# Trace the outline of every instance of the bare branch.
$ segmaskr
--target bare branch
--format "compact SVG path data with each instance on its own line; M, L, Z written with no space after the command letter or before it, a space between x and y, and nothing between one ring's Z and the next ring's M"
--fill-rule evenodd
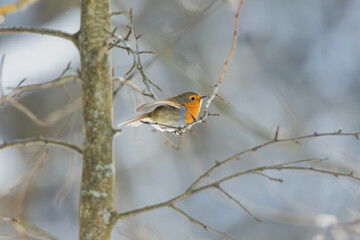
M49 127L49 122L51 123L55 121L54 118L55 115L48 116L52 118L44 121L37 117L30 109L23 105L20 101L21 94L27 91L44 89L45 88L59 85L63 87L64 90L68 97L69 96L65 88L64 84L71 81L79 81L78 77L75 75L71 75L64 77L60 77L52 81L47 82L39 84L35 84L21 87L22 80L16 88L11 91L8 95L3 96L0 100L0 106L6 102L10 104L15 108L22 112L36 124L41 127ZM68 71L69 65L68 66L64 71ZM73 109L74 105L72 105L71 109ZM81 106L81 103L77 105ZM65 74L63 72L61 75ZM63 117L67 115L62 115Z
M247 149L228 158L219 162L217 162L208 170L203 174L191 185L189 190L193 188L198 185L198 183L208 176L217 169L222 166L230 162L247 153L256 151L261 148L277 143L294 142L298 142L303 139L328 136L353 136L357 137L360 133L360 132L348 133L344 133L337 131L336 132L328 133L320 133L322 134L317 133L311 134L298 137L283 139L279 139L274 137L273 140L268 141L264 143L251 148ZM305 160L300 160L304 163Z
M114 81L119 81L120 83L120 87L126 84L134 90L139 93L142 93L141 89L135 84L132 82L126 79L119 77L115 78L114 77Z
M76 151L77 153L82 154L83 151L82 148L77 145L59 140L50 138L46 138L39 136L37 137L29 138L16 140L8 141L3 141L0 145L0 150L8 147L17 146L24 146L33 145L44 144L61 147L65 149Z
M133 64L130 69L125 75L125 76L130 74L133 70L136 67L139 71L142 77L144 85L146 86L147 90L149 93L148 94L142 93L144 95L152 98L156 100L157 98L152 89L150 85L152 85L160 91L163 92L163 90L149 79L145 73L144 70L141 60L140 55L145 53L149 53L153 54L155 52L149 51L140 51L139 49L138 42L138 38L142 35L138 36L137 36L134 29L134 24L133 20L132 7L129 12L130 23L128 35L127 33L126 37L119 36L115 34L116 29L112 32L108 32L111 36L117 39L118 40L111 44L111 47L115 46L119 48L125 49L127 52L132 54L133 60ZM135 46L136 44L135 50L132 48L128 42L130 35L134 35L133 36L135 40ZM129 78L125 80L129 80L133 77L129 77ZM123 44L124 45L119 45L119 43Z
M360 181L360 177L354 176L353 172L345 173L338 172L315 168L309 167L287 166L283 166L280 163L279 165L265 166L259 167L240 172L230 175L212 183L193 189L190 186L186 191L179 195L167 201L160 203L136 209L121 213L113 212L112 215L112 221L116 222L117 220L135 216L145 212L147 212L165 207L169 207L175 203L192 195L199 192L212 188L217 188L222 183L238 177L243 175L265 171L270 170L291 170L308 171L317 172L337 177L341 176L351 178ZM287 162L287 165L290 165L292 163L296 164L299 161Z
M289 162L282 163L277 165L278 166L285 166L290 164L291 165L297 164L299 163L310 162L314 163L315 162L319 162L326 161L329 159L327 158L318 159L314 158L309 158L311 159L305 159Z
M30 85L26 86L18 87L13 90L8 94L0 99L0 106L4 104L6 102L15 97L19 98L21 94L28 91L45 89L49 87L61 85L70 82L75 82L80 81L80 78L76 75L69 75L67 76L55 79L54 80L42 83Z
M267 178L268 179L272 181L274 181L282 183L283 181L283 179L278 178L274 178L266 174L259 172L255 172L252 174L256 174Z
M184 192L173 198L167 201L121 213L113 212L112 217L114 222L122 218L133 217L139 214L169 206L196 193L212 188L218 188L222 183L247 174L258 174L262 176L267 177L272 180L280 182L283 180L272 178L262 172L270 170L292 170L316 172L329 175L336 177L347 177L355 180L360 181L360 177L354 175L352 171L348 173L339 172L310 167L292 166L293 165L306 162L315 162L324 161L327 159L306 159L293 161L269 166L263 166L235 173L208 184L198 187L197 186L204 178L210 176L210 174L218 168L242 155L272 144L283 142L295 142L301 139L329 136L358 136L360 132L348 133L347 134L339 131L331 133L318 133L310 135L305 135L300 137L284 139L278 139L276 142L275 139L254 147L243 151L229 158L219 162L217 161L214 166L213 166L202 175L195 180Z
M138 38L141 36L136 36L135 30L134 29L134 25L132 11L132 7L129 12L130 18L130 22L131 26L130 27L132 34L134 37L135 38L136 50L137 63L139 63L136 66L141 74L142 78L143 78L143 82L145 85L150 94L149 97L154 98L152 99L157 99L156 95L154 93L151 88L149 84L153 85L156 88L161 92L163 92L163 90L158 86L151 81L150 80L146 75L143 69L143 67L141 61L139 48L138 43Z
M219 190L221 192L227 197L234 202L239 206L247 213L257 221L257 222L262 223L262 220L258 218L249 211L241 202L232 196L222 188L218 185L216 185L215 188Z
M68 40L69 40L76 44L76 34L71 34L58 30L49 29L45 28L40 28L22 27L10 27L6 28L0 28L0 34L13 34L26 33L30 33L44 35L58 37Z
M47 127L47 124L36 116L36 115L19 101L16 101L12 99L13 100L8 101L8 103L12 105L15 108L22 112L29 118L37 125L41 127Z
M115 46L119 48L121 48L125 50L132 55L133 61L133 63L130 69L126 72L125 76L129 75L133 70L133 69L139 65L141 65L141 63L139 64L138 62L136 50L133 49L128 42L129 34L132 34L131 30L130 30L128 35L125 37L120 36L114 33L116 29L112 32L108 32L111 36L118 40L114 43L113 42L111 46ZM145 94L134 84L130 85L130 81L132 77L123 78L119 77L120 78L114 78L114 80L120 80L121 83L119 87L114 91L114 96L119 91L124 84L127 84L137 91L139 91L141 94L146 95L154 99L157 99L150 95ZM141 68L142 72L145 74L142 67ZM119 45L119 43L123 44L123 46Z
M218 80L214 86L213 87L213 93L209 96L207 101L205 105L203 115L195 121L192 122L187 124L182 128L174 132L176 135L180 136L185 132L191 128L193 126L201 122L205 123L205 119L209 116L208 110L213 100L217 97L221 99L226 102L227 102L219 93L219 87L222 82L226 72L229 63L235 50L236 41L238 33L237 32L239 16L240 11L243 4L243 0L240 0L237 11L235 15L234 33L230 52L227 58L222 71Z
M178 208L172 204L168 206L178 212L184 216L191 222L201 226L204 230L209 231L209 230L219 234L227 239L235 240L237 240L226 233L218 230L207 225L206 225L199 221L195 219L186 213L182 210Z
M222 183L243 175L251 173L260 172L270 170L299 170L308 171L319 172L325 174L332 175L335 177L343 176L341 177L347 177L360 181L360 177L354 176L353 171L346 173L338 172L327 170L310 167L291 166L287 166L287 165L296 164L300 161L293 161L291 162L287 162L285 167L285 165L284 164L280 164L268 166L264 166L251 169L233 174L225 177L217 181L192 190L193 192L196 191L201 191L205 189L207 189L211 187L215 187L220 184Z
M229 63L235 50L235 46L238 33L237 35L237 31L239 15L240 11L243 4L243 0L240 0L240 1L235 17L234 32L231 49L227 59L225 63L221 74L217 82L214 86L214 93L215 91L217 94L217 90L218 86L222 83L223 77L224 77Z

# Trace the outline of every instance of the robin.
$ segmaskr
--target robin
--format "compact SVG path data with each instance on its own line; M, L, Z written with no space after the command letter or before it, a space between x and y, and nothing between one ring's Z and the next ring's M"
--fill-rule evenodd
M152 101L140 105L134 110L137 112L146 112L143 114L135 117L121 123L117 126L125 125L133 127L137 127L143 124L150 124L156 129L163 132L173 132L189 123L193 122L198 117L203 99L208 96L202 96L195 92L187 92L182 94L166 99Z

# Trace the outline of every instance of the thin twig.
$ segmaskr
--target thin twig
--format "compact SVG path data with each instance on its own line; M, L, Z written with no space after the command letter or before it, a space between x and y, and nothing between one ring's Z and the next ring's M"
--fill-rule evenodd
M69 40L75 43L76 43L76 36L75 34L71 34L58 30L49 29L45 28L41 28L23 27L9 27L5 28L0 28L0 34L10 34L29 33L38 34L43 35L59 37L65 39Z
M218 185L216 185L215 188L221 192L227 197L234 202L239 206L247 213L257 221L257 222L262 223L262 220L258 218L253 214L238 200L231 195Z
M238 177L247 174L256 172L260 172L270 170L279 170L277 171L286 170L299 170L308 171L319 172L325 174L332 175L336 177L342 176L343 177L347 177L360 181L360 177L354 176L353 170L352 172L346 173L338 172L311 167L289 166L285 166L281 164L277 164L279 165L263 166L259 167L240 172L227 176L215 182L203 186L195 189L194 191L201 191L208 188L213 187L222 183ZM294 164L298 163L296 162L298 161L291 161L293 162L288 162L287 165Z
M265 177L270 180L273 181L279 182L282 183L283 181L283 179L277 178L272 177L266 174L259 172L255 172L252 174L255 174Z
M182 128L179 130L175 132L175 134L180 136L181 135L195 125L201 122L205 122L205 120L209 115L209 114L208 110L213 100L217 97L221 99L226 100L220 96L219 91L220 84L221 84L225 75L230 61L235 50L236 41L238 33L237 30L238 26L239 14L243 4L243 0L240 0L237 11L235 15L234 33L233 36L231 48L230 52L227 58L222 71L218 80L214 86L213 87L213 93L209 96L207 101L205 105L203 115L195 121L192 122L187 124Z
M127 85L137 92L140 93L142 93L141 89L135 84L132 82L126 79L119 77L115 78L114 77L114 81L118 81L120 82L120 86L122 86L126 84Z
M182 210L178 208L172 204L170 204L169 207L174 210L178 212L184 216L191 222L195 224L200 225L204 230L209 231L209 230L219 234L220 235L228 239L235 240L237 240L236 239L224 232L218 230L214 228L204 224L201 222L195 219L186 213Z
M31 145L46 144L54 146L62 147L62 148L75 151L81 155L83 151L82 148L75 144L74 144L56 139L41 137L42 136L38 136L36 137L28 138L16 140L8 141L3 141L0 145L0 150L8 147L17 146L26 146Z
M138 38L139 38L136 34L134 29L134 25L132 11L132 7L129 12L130 20L130 24L131 30L135 40L136 50L137 64L136 66L141 74L142 78L143 78L143 82L145 85L147 89L150 94L149 96L153 98L153 99L157 99L156 95L154 93L149 84L153 85L156 88L161 92L163 92L163 90L158 86L151 81L150 80L146 75L143 69L140 56L138 42Z
M60 78L62 78L65 74L67 71L71 70L71 61L70 61L59 77ZM66 95L68 100L71 100L71 98L70 94L65 85L66 84L62 84L61 86Z
M40 127L47 127L47 126L46 122L43 121L39 118L28 108L21 103L21 102L13 100L11 100L7 102L18 110L22 112L23 113L37 125Z
M133 63L130 69L126 72L125 76L129 77L125 78L126 82L131 79L133 75L131 77L127 76L132 72L136 67L142 76L143 82L147 89L148 93L140 92L144 95L156 100L157 98L150 85L152 85L160 91L163 92L163 90L149 79L145 73L141 60L140 55L145 53L152 54L155 52L151 51L139 51L138 39L141 35L137 36L134 29L134 23L133 19L132 8L129 10L130 26L128 26L129 30L128 34L124 37L120 36L115 33L117 29L116 28L111 32L107 32L117 40L115 42L111 43L109 49L113 47L117 47L126 50L128 54L131 54L133 59ZM135 49L132 48L128 42L131 34L135 41ZM115 91L115 95L117 92L123 85L120 85L120 87Z
M137 51L133 49L131 45L128 43L128 39L129 35L125 37L115 34L116 29L112 32L108 32L111 36L118 40L116 40L116 42L111 44L111 47L114 46L124 49L129 53L131 54L133 59L133 63L130 69L126 72L125 76L129 75L133 70L133 69L137 68L141 74L144 82L146 79L144 81L144 76L149 80L144 72L141 62L141 59L139 64ZM129 77L123 78L124 80L121 84L119 88L118 88L114 91L114 95L117 95L116 94L124 84L130 82L131 78L131 77L127 76ZM155 95L149 94L144 94L141 90L140 92L141 94L150 97L155 100L157 99ZM128 33L132 33L131 29ZM119 45L119 43L123 44L123 46ZM123 79L122 78L118 78L121 79Z
M274 141L277 141L278 140L278 136L280 127L278 126L277 126L274 138Z
M291 164L291 165L300 163L309 162L313 162L311 163L318 162L326 161L329 159L327 158L318 159L314 158L309 158L311 159L304 159L291 162L287 162L276 165L279 166L285 166Z

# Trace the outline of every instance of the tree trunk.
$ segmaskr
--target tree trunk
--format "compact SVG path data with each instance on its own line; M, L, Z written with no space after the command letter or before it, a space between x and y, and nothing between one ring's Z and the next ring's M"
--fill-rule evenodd
M81 69L84 135L83 149L84 147L83 158L79 220L79 228L80 239L94 239L109 240L111 237L111 232L113 224L111 214L113 210L114 170L114 163L112 146L113 144L112 112L113 92L113 87L111 75L111 63L110 54L107 50L107 41L108 35L106 31L110 31L111 22L110 21L111 16L109 6L109 0L82 0L81 13L81 27L77 37L77 45L79 49L81 58Z

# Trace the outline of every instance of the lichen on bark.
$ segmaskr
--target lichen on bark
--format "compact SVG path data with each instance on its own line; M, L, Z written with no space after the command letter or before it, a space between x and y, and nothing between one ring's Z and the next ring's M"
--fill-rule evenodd
M113 210L114 168L113 149L112 114L113 90L111 72L111 66L110 53L107 49L107 40L111 25L110 20L111 17L109 5L109 0L82 0L81 13L81 27L77 35L77 44L81 58L81 68L82 90L84 136L83 149L83 162L81 188L79 220L80 233L80 239L100 239L105 240L111 238L111 232L113 223L111 219L111 214Z

